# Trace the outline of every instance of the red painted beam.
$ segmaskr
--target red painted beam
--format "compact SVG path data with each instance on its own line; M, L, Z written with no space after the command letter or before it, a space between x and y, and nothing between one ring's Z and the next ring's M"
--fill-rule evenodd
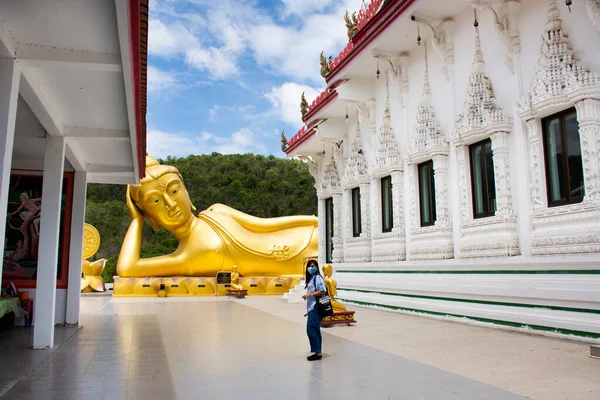
M142 179L145 175L146 137L146 103L147 69L146 65L147 59L147 40L148 32L147 28L148 14L148 0L128 0L129 10L129 21L130 29L129 33L130 51L130 65L134 95L135 124L137 145L137 159L139 178Z

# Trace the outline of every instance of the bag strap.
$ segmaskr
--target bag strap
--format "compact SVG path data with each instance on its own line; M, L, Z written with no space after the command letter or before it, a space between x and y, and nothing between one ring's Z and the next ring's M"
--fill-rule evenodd
M323 280L323 285L325 288L326 295L329 296L328 290L326 285L325 285L323 277L322 278L319 274L318 276L321 277L322 282ZM315 296L316 299L319 299L324 296L322 295L320 296ZM313 279L316 279L317 274L316 273ZM317 289L316 285L316 281L315 284L315 289Z

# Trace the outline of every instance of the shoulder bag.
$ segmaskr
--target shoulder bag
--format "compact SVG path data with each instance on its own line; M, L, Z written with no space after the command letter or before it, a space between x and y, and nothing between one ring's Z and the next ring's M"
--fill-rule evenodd
M316 304L319 316L322 318L328 317L332 315L333 314L333 310L330 298L328 292L326 293L328 294L317 297L316 298Z

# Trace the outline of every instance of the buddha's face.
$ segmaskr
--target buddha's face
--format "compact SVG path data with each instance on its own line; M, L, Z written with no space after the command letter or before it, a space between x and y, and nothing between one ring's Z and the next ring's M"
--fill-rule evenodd
M332 273L332 266L328 264L327 264L322 267L324 275L327 277L331 277Z
M140 189L139 197L141 204L140 204L147 216L151 218L155 223L169 231L175 230L182 227L193 217L189 195L182 181L178 175L174 173L168 173L159 177L158 179L145 182Z

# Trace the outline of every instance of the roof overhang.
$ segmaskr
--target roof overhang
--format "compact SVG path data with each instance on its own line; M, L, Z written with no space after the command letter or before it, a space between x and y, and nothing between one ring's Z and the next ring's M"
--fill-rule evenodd
M143 177L145 168L146 63L148 0L107 1L87 0L64 0L49 2L24 0L16 2L0 2L0 46L5 56L15 60L22 75L19 93L21 97L16 114L24 113L16 129L14 155L18 156L19 165L39 165L39 157L43 150L46 136L63 136L66 140L68 160L75 170L86 171L90 182L120 183L133 183ZM37 123L43 128L43 133L25 128ZM37 120L29 123L24 118Z
M373 81L376 76L378 59L386 58L392 62L398 61L417 46L417 22L410 19L413 15L418 16L418 21L425 21L432 26L437 26L463 11L469 4L460 0L450 0L443 2L436 0L391 0L383 3L378 11L369 18L345 48L330 66L331 70L325 81L329 84L325 90L311 105L303 120L308 128L320 119L338 120L346 115L346 120L356 118L356 107L348 107L353 103L365 103L373 94ZM293 145L286 148L286 154L310 154L314 149L305 146L309 138L317 132L303 127L296 136L301 136L302 140L291 140ZM430 38L432 31L422 28L420 32L423 42Z

